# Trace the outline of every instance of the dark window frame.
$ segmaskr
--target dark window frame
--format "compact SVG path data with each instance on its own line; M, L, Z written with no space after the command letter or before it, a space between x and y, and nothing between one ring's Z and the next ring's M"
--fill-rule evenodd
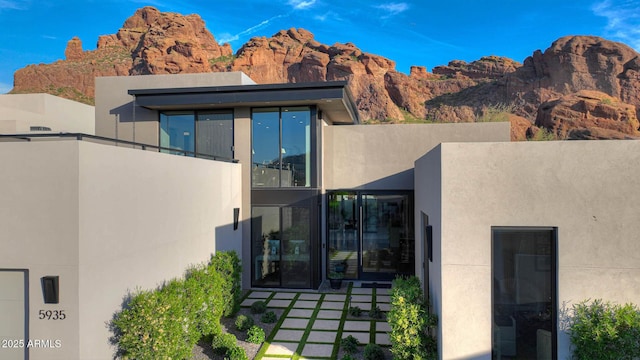
M558 328L560 311L558 294L559 292L558 286L559 282L558 278L559 258L558 254L559 238L559 231L557 226L491 226L491 267L490 271L491 295L491 317L493 325L495 301L495 291L493 283L494 275L494 268L496 260L494 256L495 236L496 232L501 231L517 231L521 232L532 231L551 231L550 255L551 265L550 271L551 281L551 336L552 344L551 355L553 360L558 360ZM495 356L493 349L494 347L494 333L492 327L491 332L492 345L491 348L492 357Z
M234 108L226 108L222 109L214 109L192 110L166 110L158 111L158 144L160 147L164 147L161 142L162 128L162 115L171 115L172 113L176 115L181 114L191 114L193 117L194 150L192 154L187 153L183 154L186 156L203 157L198 155L205 155L210 158L219 159L231 160L235 158L235 131L236 129L235 124L236 120ZM233 126L231 137L232 147L232 158L225 158L217 156L211 156L207 154L199 154L197 151L198 128L197 123L199 114L205 114L208 113L226 113L231 115L231 119Z
M272 106L266 106L252 107L250 114L250 139L251 147L253 147L253 120L254 110L263 109L278 109L279 126L278 135L279 148L282 148L283 139L282 136L282 120L283 109L288 108L308 108L310 119L309 127L310 131L310 158L309 162L310 170L310 186L282 186L282 166L280 165L278 169L279 173L278 186L254 186L253 179L251 181L251 190L287 190L302 191L317 188L321 186L319 177L321 169L319 163L321 152L320 146L321 142L321 131L318 126L319 123L317 106L309 104L302 104L300 105ZM282 164L282 153L279 151L279 163ZM253 152L250 161L253 167Z

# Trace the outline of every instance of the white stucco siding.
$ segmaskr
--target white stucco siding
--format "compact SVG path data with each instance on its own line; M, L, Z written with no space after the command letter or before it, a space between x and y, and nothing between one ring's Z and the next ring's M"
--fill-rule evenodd
M556 226L558 230L558 303L568 305L589 298L601 298L619 303L630 302L640 304L640 222L636 221L640 208L640 193L633 190L640 175L640 141L599 141L594 142L578 142L442 144L439 153L433 152L417 163L416 187L432 185L433 180L427 176L426 159L436 156L441 159L441 227L438 242L442 244L441 255L442 287L440 315L443 359L491 358L491 226ZM559 360L569 355L569 345L567 335L559 331ZM439 210L426 202L430 198L417 196L417 209Z

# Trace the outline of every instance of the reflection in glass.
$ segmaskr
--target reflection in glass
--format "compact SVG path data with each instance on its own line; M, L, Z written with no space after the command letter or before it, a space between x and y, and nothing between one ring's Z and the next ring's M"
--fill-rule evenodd
M252 183L254 187L309 187L311 183L311 166L310 111L310 107L290 107L288 108L262 108L254 109L252 115Z
M343 272L348 279L358 279L358 222L357 199L355 193L349 192L335 192L329 194L328 198L329 210L328 220L329 226L329 252L328 256L329 260L328 272Z
M281 240L279 228L280 226L280 209L277 207L252 207L252 234L253 274L252 285L257 286L280 286L280 272Z
M279 108L264 108L262 109L254 109L252 116L252 184L256 187L279 187L280 181L280 145Z
M309 209L297 207L282 207L282 238L283 244L282 248L283 252L281 257L282 263L281 269L282 273L282 286L292 288L306 288L310 287L310 232L309 228L310 220Z
M413 212L410 206L411 202L408 195L384 195L362 194L363 206L362 259L362 271L369 273L410 273L414 271L414 247Z
M232 111L213 111L211 112L198 112L196 126L197 131L196 152L202 154L220 158L233 159L233 115Z
M160 146L174 149L183 150L192 153L186 155L193 156L195 149L195 124L193 112L166 112L160 114ZM180 151L162 151L183 155L184 153Z
M298 107L294 108L283 108L282 117L282 182L281 186L285 187L298 186L310 186L310 112L308 107Z
M556 312L553 288L553 270L556 265L553 259L555 238L553 229L493 229L493 264L492 268L493 288L493 359L552 359L552 337L555 333L553 322Z

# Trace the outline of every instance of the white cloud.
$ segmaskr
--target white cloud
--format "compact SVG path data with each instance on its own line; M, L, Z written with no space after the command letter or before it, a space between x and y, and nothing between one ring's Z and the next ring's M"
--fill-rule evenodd
M306 9L312 6L316 3L316 0L289 0L288 3L292 7L297 10Z
M5 94L12 90L13 86L12 84L4 83L0 82L0 94Z
M327 20L338 21L343 21L339 14L338 14L334 12L330 11L323 14L319 14L314 16L314 19L323 22Z
M26 10L28 5L27 1L21 0L0 0L0 11L9 9L10 10Z
M248 36L263 28L267 26L276 19L284 17L289 14L284 15L277 15L269 19L263 21L258 24L248 28L234 35L226 33L220 34L218 37L218 42L222 44L229 42L229 43L237 40L243 36Z
M640 51L640 5L637 1L627 0L604 0L594 5L591 9L595 15L606 18L607 24L604 30L604 36L613 40L620 41L627 44L632 47L637 51Z
M409 5L406 3L387 3L383 4L374 6L376 8L384 11L388 13L382 18L386 18L397 15L409 9Z

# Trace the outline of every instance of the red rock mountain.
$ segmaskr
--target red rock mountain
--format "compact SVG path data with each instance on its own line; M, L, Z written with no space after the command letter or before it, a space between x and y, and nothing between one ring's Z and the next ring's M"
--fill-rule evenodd
M303 29L283 30L270 37L256 37L251 39L234 54L228 44L219 45L198 15L183 16L175 13L163 13L149 6L136 11L116 34L100 36L96 50L84 51L79 38L69 40L65 54L66 59L51 64L31 65L17 71L14 76L14 93L45 92L88 103L93 103L95 77L223 71L243 71L258 83L273 83L348 80L362 118L370 122L415 122L420 121L443 122L511 121L513 140L541 137L584 139L639 138L640 74L640 55L626 45L595 37L574 36L558 39L544 52L537 50L521 64L507 58L489 56L470 63L455 60L444 66L435 67L430 74L424 67L413 66L409 75L397 72L393 60L363 52L352 43L328 45L315 41L313 34Z

